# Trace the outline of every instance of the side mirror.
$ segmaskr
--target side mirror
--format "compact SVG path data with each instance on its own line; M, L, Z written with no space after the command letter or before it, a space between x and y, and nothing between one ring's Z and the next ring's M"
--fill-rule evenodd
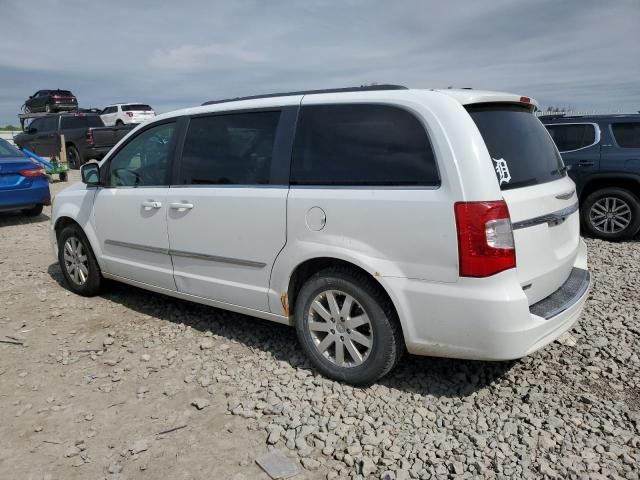
M81 177L83 183L89 186L100 186L100 174L99 165L96 163L87 163L82 165L80 169Z

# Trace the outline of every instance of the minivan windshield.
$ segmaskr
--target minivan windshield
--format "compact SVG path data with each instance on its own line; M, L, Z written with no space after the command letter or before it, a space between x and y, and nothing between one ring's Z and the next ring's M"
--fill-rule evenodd
M493 167L502 190L531 186L552 181L566 176L566 171L562 159L545 127L526 106L503 104L478 104L465 107L479 129L493 161Z

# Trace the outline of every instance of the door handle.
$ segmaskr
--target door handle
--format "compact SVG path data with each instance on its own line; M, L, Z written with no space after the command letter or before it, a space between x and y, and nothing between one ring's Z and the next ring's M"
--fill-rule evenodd
M145 201L141 203L142 207L146 209L150 209L152 208L157 209L162 207L162 203L157 201Z
M190 203L170 203L169 205L171 209L182 210L188 210L193 209L194 205Z

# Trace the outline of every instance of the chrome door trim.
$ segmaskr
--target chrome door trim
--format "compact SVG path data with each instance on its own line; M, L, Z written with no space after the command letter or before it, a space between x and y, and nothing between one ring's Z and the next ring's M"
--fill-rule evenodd
M192 252L175 250L169 250L169 255L187 258L192 258L210 261L214 262L231 264L256 268L265 268L266 263L249 260L240 259L227 257L223 257Z
M168 255L205 260L215 262L257 268L262 268L266 267L266 263L249 260L218 256L178 250L167 249L120 241L108 239L109 240L105 240L105 245L111 245L143 251Z
M168 254L168 250L164 248L159 247L155 247L139 244L119 241L115 240L107 239L105 241L105 245L110 245L139 250L144 251L155 253L164 254Z
M552 213L533 218L512 223L512 229L515 230L534 226L546 223L550 226L555 226L564 222L568 216L578 211L579 207L579 203L577 202L570 206Z

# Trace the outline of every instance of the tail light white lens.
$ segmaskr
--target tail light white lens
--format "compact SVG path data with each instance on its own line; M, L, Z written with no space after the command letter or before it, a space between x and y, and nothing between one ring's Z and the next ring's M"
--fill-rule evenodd
M514 245L513 234L510 219L504 218L505 219L492 220L488 221L485 226L487 243L491 248L513 249Z
M469 277L487 277L516 266L516 260L513 236L508 207L504 201L489 201L485 202L459 202L454 205L458 238L460 276Z

